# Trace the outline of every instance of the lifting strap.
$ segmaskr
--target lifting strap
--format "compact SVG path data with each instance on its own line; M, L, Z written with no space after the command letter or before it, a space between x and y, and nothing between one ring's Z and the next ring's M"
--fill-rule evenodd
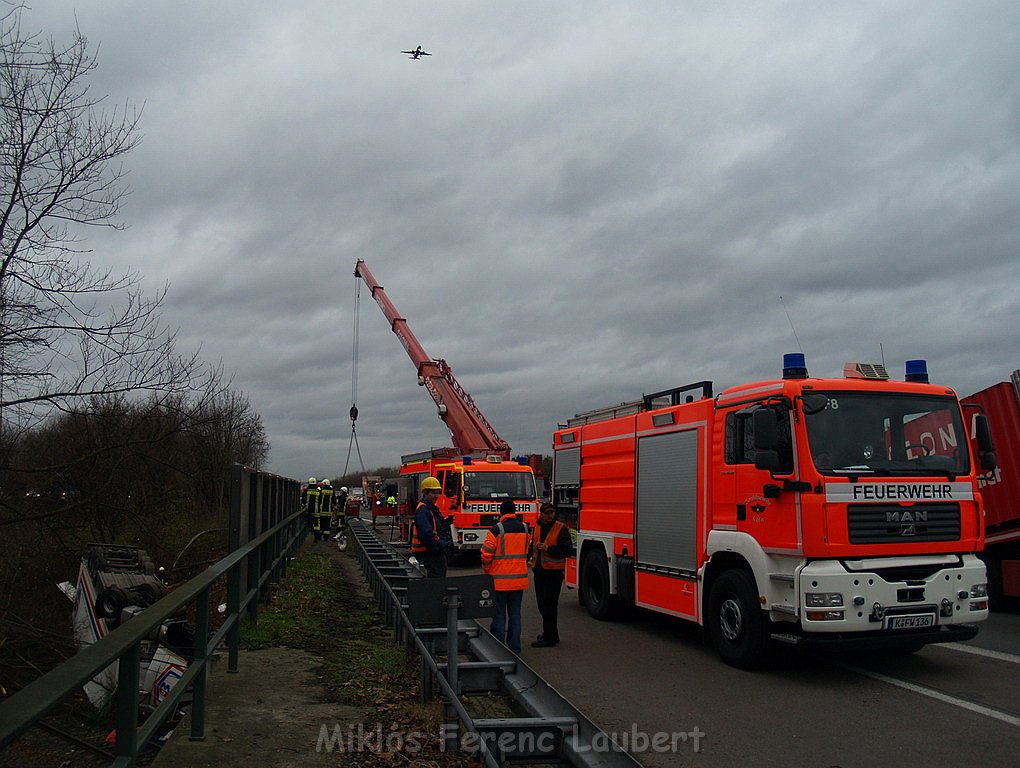
M350 465L352 448L357 448L357 453L362 475L366 472L357 439L356 430L356 422L358 415L357 398L360 318L360 299L361 281L355 273L356 282L353 341L352 382L352 405L350 410L351 426L351 436L343 476L347 476Z

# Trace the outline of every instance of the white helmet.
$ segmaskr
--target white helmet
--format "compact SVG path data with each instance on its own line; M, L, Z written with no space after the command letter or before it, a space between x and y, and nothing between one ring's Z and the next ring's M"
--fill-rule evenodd
M317 481L315 477L309 477L308 482L309 485L314 484L317 482Z
M329 486L330 484L330 480L327 478L321 481L323 485Z
M349 491L348 487L344 486L341 486L340 491L340 492L344 493L348 493Z

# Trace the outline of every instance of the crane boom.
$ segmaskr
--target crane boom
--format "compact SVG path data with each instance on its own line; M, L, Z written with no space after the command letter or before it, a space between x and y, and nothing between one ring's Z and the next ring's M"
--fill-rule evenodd
M364 281L371 291L372 295L417 369L419 384L426 387L438 408L440 417L450 430L455 449L462 454L496 454L507 460L510 456L510 446L495 430L482 413L471 396L459 383L444 359L433 359L428 356L404 319L390 300L363 260L357 260L354 275Z

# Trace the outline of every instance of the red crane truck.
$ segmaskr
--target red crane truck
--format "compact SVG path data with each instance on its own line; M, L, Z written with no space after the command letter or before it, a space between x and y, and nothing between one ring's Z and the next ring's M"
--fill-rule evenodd
M978 478L985 507L985 550L981 555L988 569L990 596L994 599L998 597L1020 598L1020 371L1014 371L1009 382L1000 382L962 399L964 406L974 406L986 415L995 444L998 466Z
M755 668L765 661L773 640L796 645L843 645L898 648L909 653L931 643L969 639L988 614L985 567L976 554L984 545L979 473L995 464L985 417L974 416L980 453L962 439L953 451L935 455L910 441L910 425L920 419L963 436L962 406L951 389L928 383L925 361L908 361L907 381L890 381L883 365L847 363L843 378L809 378L802 354L786 355L782 378L732 387L713 397L711 382L704 381L576 416L554 432L553 499L561 516L575 520L577 555L567 562L567 584L578 589L581 602L595 619L608 619L630 605L689 619L704 626L724 661L739 668Z
M420 481L430 475L440 480L444 491L436 503L450 523L455 548L462 551L480 549L490 526L498 522L500 503L505 499L513 499L519 516L533 526L537 520L539 501L535 475L527 457L511 460L510 446L489 423L470 395L459 383L445 360L430 358L362 259L357 261L354 274L363 280L417 369L419 385L425 387L437 405L439 416L451 431L453 448L435 448L421 453L405 455L401 458L399 504L405 534L410 534L408 521L413 515Z

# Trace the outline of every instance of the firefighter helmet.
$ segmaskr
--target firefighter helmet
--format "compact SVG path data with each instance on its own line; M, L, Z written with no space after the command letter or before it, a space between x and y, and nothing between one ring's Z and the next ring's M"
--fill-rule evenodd
M331 483L331 481L327 478L326 478L321 481L323 485L329 486Z
M314 477L309 477L308 482L309 485L315 484L317 481L315 477L313 476Z
M349 491L348 487L344 486L341 486L340 491L342 493L348 493Z
M437 478L432 476L429 476L424 479L421 484L420 489L422 492L429 491L441 491L441 486Z

